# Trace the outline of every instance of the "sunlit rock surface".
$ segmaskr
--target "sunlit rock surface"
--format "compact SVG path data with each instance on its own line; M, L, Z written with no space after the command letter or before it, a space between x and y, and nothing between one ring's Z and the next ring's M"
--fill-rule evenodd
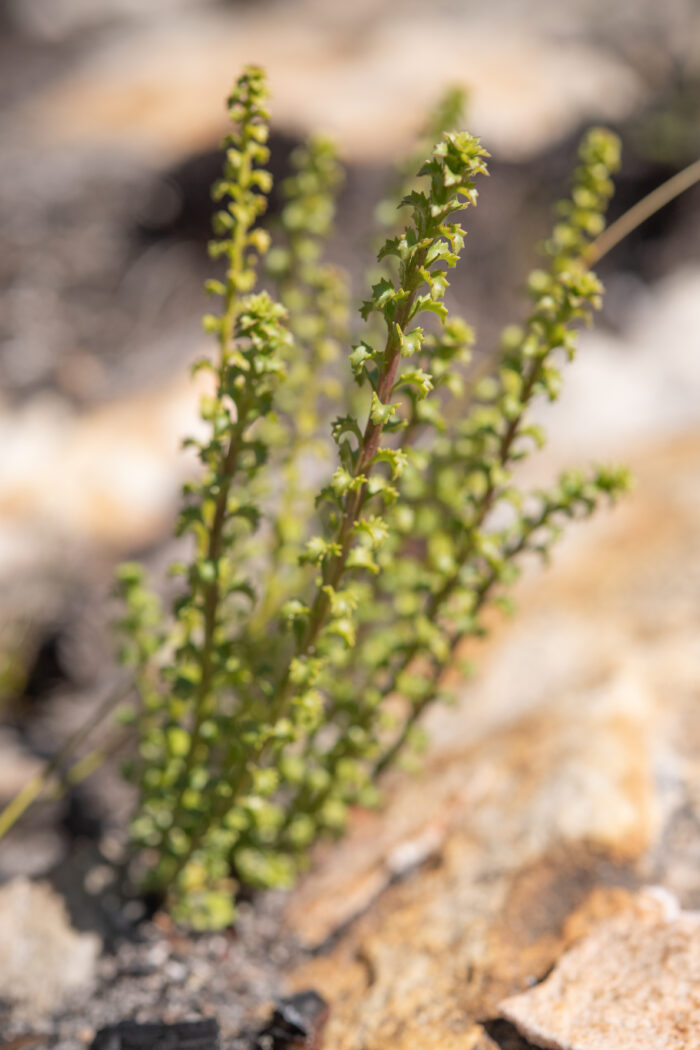
M500 1007L502 1014L536 1045L561 1050L689 1050L700 1045L700 913L679 913L671 900L655 899L648 894L639 896L633 906L597 925L559 960L552 974L537 988L506 1000Z
M285 127L299 131L321 128L338 136L348 157L385 158L409 143L423 112L449 80L473 88L472 123L503 155L518 156L538 150L584 120L621 119L647 91L635 67L611 49L600 48L589 22L597 13L600 32L606 17L600 3L562 17L560 5L539 4L536 12L503 0L487 13L471 5L398 3L379 0L346 5L301 0L292 4L160 4L141 13L133 4L114 4L111 15L122 19L121 31L104 42L101 38L50 91L24 109L32 131L53 141L89 141L124 146L158 161L207 144L221 132L222 118L216 104L226 93L236 69L253 60L269 68L277 118ZM63 3L63 17L43 0L19 15L34 33L54 42L94 28L101 21L83 5ZM624 15L607 26L613 37L628 37ZM675 4L661 30L672 35Z
M627 913L638 887L654 883L674 892L688 910L700 906L700 645L700 436L691 433L633 457L638 489L625 505L569 539L550 574L525 581L520 590L521 614L513 623L501 624L479 658L482 672L463 691L458 709L437 711L432 718L433 747L417 780L394 776L383 813L359 816L349 838L324 855L289 903L288 920L306 942L320 947L318 955L295 976L295 984L316 986L333 1004L328 1040L337 1049L491 1047L488 1025L500 1017L502 1001L535 985L600 919ZM649 975L649 1002L668 993L666 977L657 987ZM611 1004L607 1014L610 1026L626 1023ZM653 1045L659 1050L683 1045L664 1039ZM684 1001L685 1018L696 1006Z

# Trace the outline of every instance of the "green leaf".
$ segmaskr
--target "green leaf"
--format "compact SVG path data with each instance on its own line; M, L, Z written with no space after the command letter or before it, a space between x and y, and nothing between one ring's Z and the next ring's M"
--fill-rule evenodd
M399 405L398 403L390 404L383 404L379 399L376 393L373 390L370 417L372 424L384 426L391 420Z
M408 457L406 453L400 449L379 449L374 458L372 463L386 462L390 465L392 478L395 479L402 475L408 463Z
M420 352L425 336L422 328L417 327L409 332L404 332L397 324L395 328L399 344L402 357L408 357Z
M169 752L174 756L179 757L183 757L188 753L190 745L190 734L184 729L177 726L170 726L166 732L166 739Z
M433 388L432 376L428 373L419 368L403 372L397 384L397 387L410 386L417 388L420 398L426 398Z
M374 360L375 356L375 352L372 347L365 343L360 343L353 347L353 351L349 357L350 365L354 374L357 376L363 371L366 366L367 362Z

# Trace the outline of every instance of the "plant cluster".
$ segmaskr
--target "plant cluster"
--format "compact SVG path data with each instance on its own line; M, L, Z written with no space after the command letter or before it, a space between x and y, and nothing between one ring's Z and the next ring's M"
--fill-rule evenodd
M486 607L504 600L527 554L546 556L566 520L585 516L628 485L624 470L569 471L548 491L530 491L517 481L513 468L545 441L542 429L531 421L533 402L559 395L562 361L574 355L577 328L599 304L602 287L585 262L586 249L602 230L620 149L613 134L594 129L583 140L570 199L562 203L542 267L529 276L530 311L523 325L506 327L497 366L473 391L464 383L473 335L466 321L447 313L448 271L457 264L465 240L459 214L476 203L488 156L476 138L452 128L462 100L454 94L443 108L425 161L399 176L401 197L378 257L380 273L360 311L363 325L349 338L348 281L323 259L342 175L332 145L316 138L295 153L274 242L259 223L270 191L267 96L262 70L246 68L227 103L231 120L210 250L224 272L206 288L221 304L204 322L219 344L216 356L195 366L209 373L210 393L202 400L205 439L190 442L201 464L194 480L185 486L178 530L189 541L190 558L172 569L183 581L170 615L163 612L136 565L122 566L124 659L132 667L142 704L138 710L139 756L130 771L140 792L131 832L148 885L169 894L178 915L198 927L221 926L233 920L235 885L289 886L320 836L342 831L350 804L376 804L378 775L418 739L421 712L444 693L444 670L455 662L462 640L483 634ZM258 263L264 256L266 285L276 294L256 290ZM350 395L342 374L348 366L357 386ZM389 227L386 202L379 218ZM340 348L351 340L347 363Z

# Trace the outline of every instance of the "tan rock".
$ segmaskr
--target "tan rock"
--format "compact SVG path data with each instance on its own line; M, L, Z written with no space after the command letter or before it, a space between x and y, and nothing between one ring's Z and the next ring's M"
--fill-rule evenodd
M181 452L182 437L197 430L198 387L182 374L157 391L148 391L76 414L58 397L39 399L16 411L7 411L0 420L0 437L5 451L0 469L0 572L9 576L47 554L54 557L57 549L67 551L86 543L119 551L146 544L161 536L168 526L178 500L180 479L192 469L191 459Z
M510 638L496 648L479 681L465 695L461 718L443 711L434 735L435 749L419 778L402 782L380 814L362 814L351 838L332 848L291 900L290 919L305 941L316 944L330 936L335 928L362 912L395 875L391 860L413 843L425 845L417 860L436 855L451 835L465 834L469 842L480 844L485 864L519 865L561 843L586 843L620 861L639 856L653 841L658 817L654 795L651 756L657 711L640 666L608 666L610 634L596 653L590 627L573 617L553 628L536 616L533 624L515 625ZM531 696L513 701L513 682L532 681L531 661L536 658L535 636L548 639L552 657L539 660L536 687ZM582 643L562 660L565 631ZM565 687L561 679L567 669L573 680ZM465 880L478 875L465 867ZM599 678L590 680L594 662Z
M587 120L619 119L638 103L644 89L630 67L585 41L534 32L525 18L489 22L470 13L468 7L437 18L433 9L419 7L399 15L394 4L345 5L344 15L308 0L292 7L259 5L248 11L202 11L140 23L94 52L59 84L22 111L22 122L52 140L104 142L138 151L158 163L210 145L223 131L221 102L242 65L255 60L269 69L277 126L304 132L318 128L336 136L346 157L387 159L409 144L428 107L449 83L466 83L473 91L471 123L502 156L532 152Z
M20 1010L31 1014L46 1013L57 1008L70 993L87 990L92 982L99 946L99 938L93 934L78 933L71 926L62 900L48 884L32 882L25 878L17 878L0 887L0 986L3 998L19 1005Z
M391 775L383 812L359 816L347 840L326 853L291 898L287 920L306 942L329 945L294 975L295 987L316 986L332 1003L327 1039L334 1050L412 1050L416 1047L492 1047L480 1023L497 1017L500 1003L541 980L572 946L603 924L621 919L621 931L638 929L636 886L652 879L674 889L691 908L700 901L697 829L700 812L697 700L700 690L700 603L700 502L700 435L690 433L656 449L644 448L633 462L638 489L623 508L569 539L547 575L524 581L520 591L521 616L511 623L500 623L489 644L473 655L482 668L476 680L465 688L456 710L441 709L430 718L433 743L419 778ZM395 882L388 860L410 842L427 843L421 863ZM658 905L651 904L651 926L662 925ZM612 1039L604 1050L619 1050Z
M552 1050L696 1050L700 1045L700 914L682 913L649 896L638 901L637 907L600 923L596 929L562 956L551 975L536 988L505 1000L500 1007L502 1013L523 1035L537 1045Z

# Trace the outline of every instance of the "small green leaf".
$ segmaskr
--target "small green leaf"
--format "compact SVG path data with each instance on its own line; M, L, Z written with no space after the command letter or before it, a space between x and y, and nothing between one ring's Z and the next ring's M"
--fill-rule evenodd
M376 392L373 392L370 416L371 421L376 425L386 425L392 418L399 406L398 403L390 404L383 404L377 396Z

